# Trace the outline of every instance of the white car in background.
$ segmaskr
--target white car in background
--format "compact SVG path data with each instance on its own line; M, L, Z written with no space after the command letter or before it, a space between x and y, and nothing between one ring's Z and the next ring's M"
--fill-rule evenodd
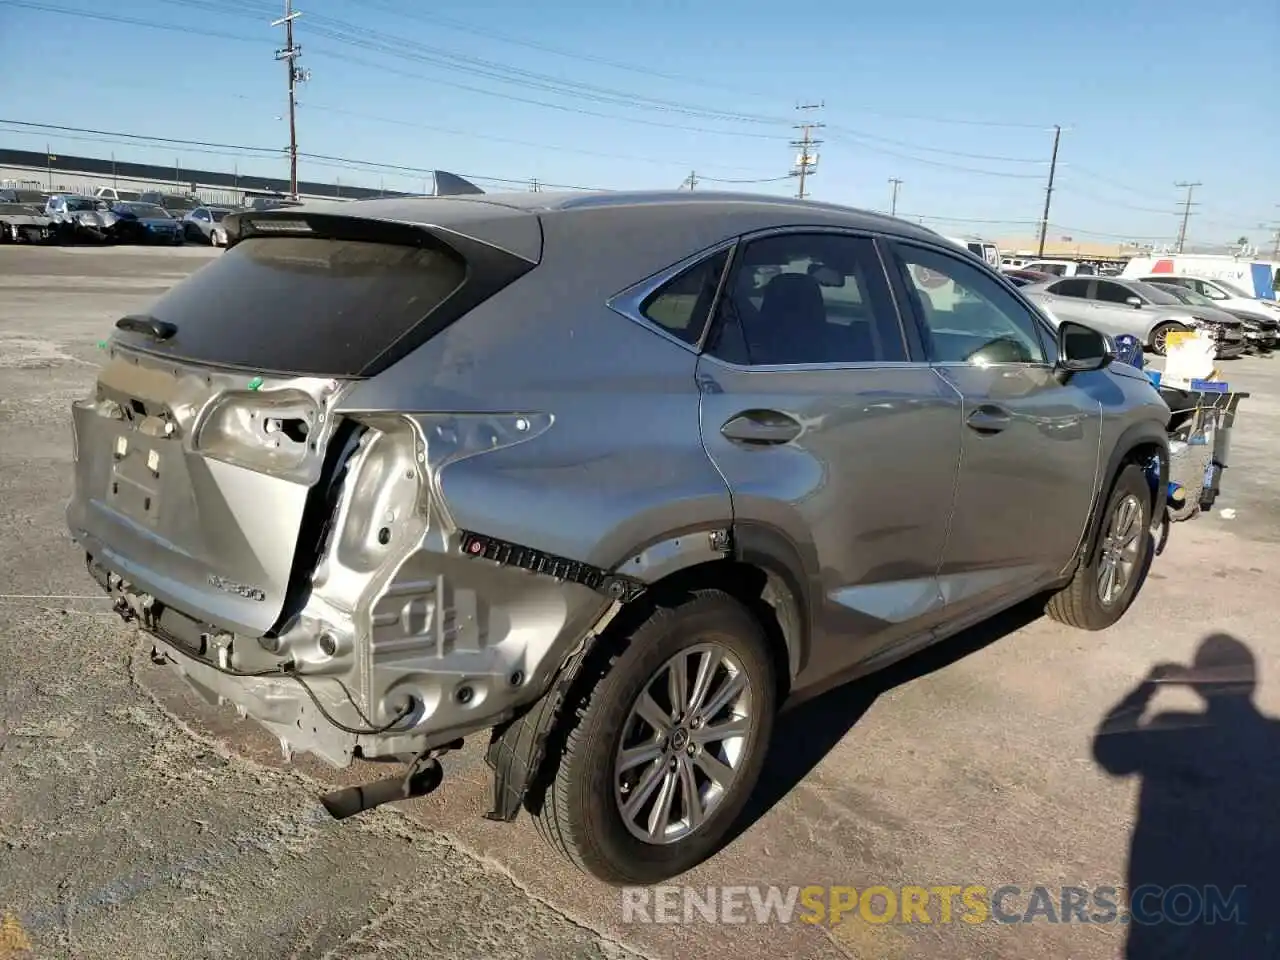
M1179 286L1188 289L1209 299L1220 309L1246 320L1252 319L1276 321L1280 319L1280 302L1257 298L1242 288L1226 280L1196 276L1161 273L1137 278L1148 283Z
M222 223L223 219L234 210L229 206L207 205L194 208L182 218L184 233L187 238L205 241L216 247L225 247L227 242L226 230Z

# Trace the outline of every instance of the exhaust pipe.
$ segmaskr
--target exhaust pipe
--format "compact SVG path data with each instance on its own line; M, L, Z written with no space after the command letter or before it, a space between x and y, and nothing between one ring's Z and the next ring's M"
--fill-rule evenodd
M387 803L426 796L439 787L443 778L443 770L439 760L431 759L421 764L415 762L404 776L386 778L368 783L332 791L321 796L320 801L334 820L342 820Z

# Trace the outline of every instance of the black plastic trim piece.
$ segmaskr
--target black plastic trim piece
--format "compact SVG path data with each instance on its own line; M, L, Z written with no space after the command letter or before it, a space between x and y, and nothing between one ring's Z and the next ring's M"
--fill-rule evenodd
M269 638L278 636L301 612L310 597L312 586L312 575L328 547L350 459L354 455L366 429L354 420L342 419L329 439L319 481L309 490L304 507L299 537L280 615L265 635Z
M629 602L637 598L645 589L645 584L641 581L580 562L473 532L462 530L460 534L460 551L468 556L522 569L585 586L614 600Z

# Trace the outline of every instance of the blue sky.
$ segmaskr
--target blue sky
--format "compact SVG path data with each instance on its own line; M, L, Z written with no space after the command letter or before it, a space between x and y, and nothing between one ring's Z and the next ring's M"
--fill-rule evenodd
M1177 231L1178 181L1198 181L1190 239L1267 241L1267 225L1280 223L1280 2L1241 0L1211 6L1186 0L1058 3L862 3L816 0L791 4L738 0L620 2L480 0L451 6L396 0L300 0L296 38L312 78L300 88L299 140L301 152L513 181L605 187L677 187L694 168L702 186L790 194L797 102L823 101L819 173L809 182L814 199L887 209L890 177L902 178L897 210L948 232L1029 236L1041 213L1054 123L1063 127L1050 233L1091 240L1172 238ZM268 26L283 4L254 0L0 0L0 118L272 150L288 143L283 65L272 59L283 33ZM287 162L261 150L187 149L0 126L0 144L77 153L287 176ZM303 157L300 177L422 191L424 174Z

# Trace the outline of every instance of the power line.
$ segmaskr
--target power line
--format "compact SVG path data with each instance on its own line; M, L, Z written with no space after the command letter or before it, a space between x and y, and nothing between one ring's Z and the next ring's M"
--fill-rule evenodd
M266 43L262 38L233 34L211 29L203 29L197 30L187 26L159 23L151 20L73 9L63 8L27 0L0 0L0 6L13 6L41 12L129 25L206 37L251 43Z
M651 68L566 49L502 33L429 13L407 10L399 6L370 0L352 0L357 5L377 9L409 19L434 24L487 39L538 50L578 61L591 62L621 70L671 81L710 86L749 96L765 96L765 92L723 83L713 78L697 77L661 72ZM854 106L859 115L881 117L891 119L1012 129L1043 130L1045 125L1006 121L989 121L970 118L950 118L902 115L878 113L863 106Z
M556 152L618 160L626 160L670 166L683 165L688 160L674 159L663 159L626 153L613 153L519 139L486 133L479 133L398 118L381 116L318 103L308 99L298 105L305 111L322 111L377 122L477 139L528 147ZM787 179L787 177L752 179L726 182L766 182L773 179ZM712 169L736 170L749 168L721 165L708 166Z
M503 65L470 57L474 62L470 72L501 82L613 106L642 107L730 121L756 123L783 122L773 118L711 110L565 81L528 71L513 71ZM312 45L311 54L382 72L403 76L480 95L602 119L717 136L774 140L775 134L745 130L718 129L613 113L484 88L397 68L383 61L371 62L346 53ZM403 49L403 42L390 36L384 41L373 31L330 18L310 15L311 34L340 43L415 62L447 66L452 71L460 69L459 62L469 60L446 51L435 57ZM1039 175L982 169L920 157L887 148L850 130L846 136L869 151L954 172L1007 178L1035 178ZM214 3L209 0L170 0L187 6L258 17L260 7ZM139 26L173 30L199 36L216 35L213 31L125 18ZM0 0L70 16L87 16L101 20L102 15L58 8L25 0ZM961 153L911 144L912 147L951 155ZM1001 158L1005 162L1023 162L1023 158ZM1038 125L1021 124L1016 126L1039 129ZM253 40L228 34L234 40ZM892 144L905 143L876 137ZM953 122L940 117L935 122Z
M543 100L490 90L456 82L428 76L382 63L377 63L314 45L310 48L313 55L318 54L339 61L371 69L425 81L437 86L445 86L473 93L565 112L652 127L679 130L709 135L776 141L776 134L757 132L719 129L655 120L647 118L622 116L570 105L553 103Z
M781 117L724 111L620 91L510 67L500 63L414 43L333 18L312 14L313 33L341 43L408 60L442 66L453 72L461 70L506 83L619 106L681 113L704 119L760 124L785 124ZM256 38L208 29L70 9L24 0L0 0L7 4L60 15L125 23L147 28L167 30L208 38L217 37L244 42L261 42ZM960 118L895 115L859 108L862 115L933 123L1042 130L1042 125ZM168 0L187 7L256 18L264 15L264 8L256 5L198 0ZM596 57L579 55L523 40L522 45L577 58L677 80L687 79ZM431 82L492 96L505 96L494 91L479 90L445 80L423 77ZM507 42L517 41L476 27L470 32ZM742 136L751 134L686 128L699 132ZM540 106L561 109L565 106L531 101ZM373 69L386 69L385 64L365 64ZM957 153L907 145L932 152ZM1016 158L999 158L1014 162L1031 162ZM532 102L525 98L510 97L518 102ZM637 119L603 115L609 119Z
M909 162L970 174L990 176L1005 179L1040 179L1041 173L1022 173L978 168L919 157L882 147L871 141L846 133L843 139L856 144L869 151L886 155Z
M701 176L697 177L699 182L705 181L715 183L744 185L773 183L785 181L791 179L791 174L781 176L758 178L720 178Z
M681 83L693 83L703 87L710 86L754 97L768 95L760 91L723 83L711 78L667 73L648 67L563 48L514 36L460 21L372 0L355 0L357 5L418 22L437 25L487 39L537 50L577 61L594 63L633 73ZM1045 130L1042 124L988 120L879 113L866 106L857 106L859 115L884 117L890 119L1012 129ZM761 123L786 123L781 117L750 114L731 114L643 96L648 102L700 113ZM313 16L313 21L325 21L345 34L356 30L367 37L380 36L398 50L405 44L401 35L380 34L333 18ZM503 64L414 43L418 49L454 60L509 71L515 69ZM248 13L251 5L233 0L170 0L179 3L225 11L229 2L233 13ZM602 91L608 90L594 85L579 84L546 74L535 74L528 71L514 71L529 77L536 77L546 81ZM630 105L636 100L635 94L607 91Z
M913 219L919 221L925 220L971 224L1032 226L1040 224L1037 220L958 217L912 213L904 213L899 215L901 219Z
M90 134L105 138L114 138L117 143L178 145L186 149L187 142L177 139L61 125L44 124L0 118L0 123L20 127L29 132L37 130L58 132L60 136ZM434 168L419 167L299 151L298 157L322 164L341 164L353 168L417 175L434 173ZM234 151L229 155L258 154L259 159L271 156L279 157L284 151L280 149L240 144L229 144L200 141L192 141L196 146ZM494 177L476 174L461 173L465 178L508 184L528 184L528 179ZM600 187L560 183L541 183L541 186L575 190L606 190ZM97 142L112 142L110 139Z
M839 134L846 133L863 141L872 141L912 150L959 158L1011 163L1043 165L1045 160L1037 159L957 151L901 141L883 137L852 128L832 124L828 126L829 131Z
M1195 187L1203 185L1199 182L1178 182L1173 185L1177 188L1185 188L1187 192L1183 207L1182 219L1177 242L1176 253L1183 253L1188 222L1191 213L1192 197Z
M383 62L374 62L313 45L310 52L339 61L386 73L395 74L481 95L551 109L609 120L710 135L767 140L776 140L776 134L738 130L727 130L627 116L486 89L443 78L429 76L396 68ZM23 0L0 0L0 6L7 4L66 16L126 23L145 28L166 30L203 38L214 36L250 43L263 42L256 38L224 33L200 27L178 25L60 8ZM646 106L635 94L595 95L582 91L567 90L552 85L535 83L479 71L480 75L502 82L622 107ZM349 37L341 30L313 27L311 33L341 43L362 47L382 55L397 55L408 60L430 64L436 62L428 57L397 52L394 48ZM705 118L757 122L769 121L702 111ZM454 72L459 68L455 63L436 63ZM695 116L700 115L698 110L686 111ZM234 12L244 14L249 12L242 9ZM197 0L184 0L193 5ZM322 18L313 16L313 22Z
M650 96L632 91L619 90L526 69L468 54L462 54L324 15L311 15L312 33L349 46L360 47L385 56L443 67L452 72L461 72L514 85L621 107L681 114L700 119L771 125L780 125L786 122L785 118L724 110ZM244 16L259 16L251 8L212 0L167 0L178 5Z

